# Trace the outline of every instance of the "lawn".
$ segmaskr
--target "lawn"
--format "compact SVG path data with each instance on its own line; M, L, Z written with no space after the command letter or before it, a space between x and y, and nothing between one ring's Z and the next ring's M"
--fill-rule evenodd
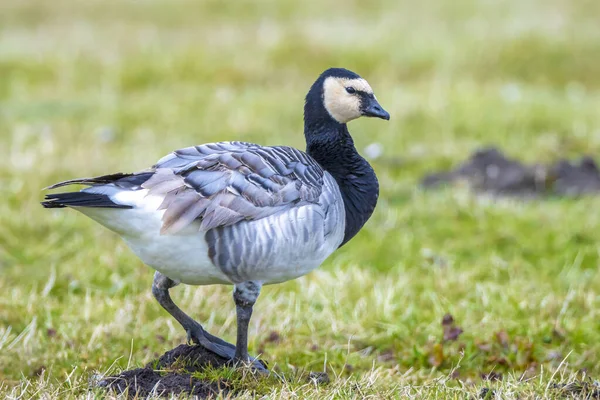
M599 154L600 146L600 2L591 0L438 0L323 1L55 0L2 0L0 12L0 398L87 398L104 394L90 385L97 375L144 365L185 340L185 333L153 299L150 290L153 274L116 236L75 211L42 209L43 187L64 179L144 169L174 149L223 139L305 147L302 132L302 100L317 75L330 66L344 66L367 78L392 120L359 120L349 126L359 150L378 143L384 152L372 162L381 183L381 198L373 217L357 237L337 252L317 271L295 281L263 289L250 326L250 351L261 353L281 378L259 378L227 370L210 372L212 379L229 376L242 398L456 398L483 397L514 398L555 397L568 392L592 395L587 383L600 379L600 218L598 197L530 201L481 199L462 188L423 192L418 183L424 174L456 165L480 146L495 145L522 161L532 162ZM230 287L175 287L173 299L205 325L208 330L231 341L235 338L235 316ZM303 371L328 371L331 383L319 386L303 379ZM453 316L454 325L441 325L446 314Z

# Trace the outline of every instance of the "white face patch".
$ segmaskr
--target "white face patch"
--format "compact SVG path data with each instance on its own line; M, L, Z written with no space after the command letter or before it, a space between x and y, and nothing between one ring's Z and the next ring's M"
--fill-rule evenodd
M367 81L361 78L353 79L329 77L325 79L323 86L324 98L324 105L330 116L340 123L346 123L361 116L360 105L360 98L355 94L348 93L346 88L352 88L356 91L360 91L372 94L374 92Z

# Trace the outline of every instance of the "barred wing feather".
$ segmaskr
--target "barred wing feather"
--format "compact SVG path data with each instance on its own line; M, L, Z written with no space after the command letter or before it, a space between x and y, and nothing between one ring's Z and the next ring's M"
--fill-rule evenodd
M243 220L256 220L295 207L310 203L318 203L323 187L324 172L317 162L305 153L294 148L282 146L274 147L266 147L244 142L222 142L186 148L176 151L160 160L151 170L155 173L141 186L148 190L148 196L156 195L165 197L159 209L164 210L162 234L175 233L197 219L201 220L200 229L206 231L217 227L232 225Z

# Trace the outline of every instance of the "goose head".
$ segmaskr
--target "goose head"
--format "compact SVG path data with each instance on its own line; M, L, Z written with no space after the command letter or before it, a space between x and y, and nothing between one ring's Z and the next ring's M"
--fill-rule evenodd
M306 97L305 119L316 118L325 118L329 117L339 124L344 124L361 117L374 117L389 120L390 116L378 102L369 83L354 72L341 68L330 68L323 72L312 86Z

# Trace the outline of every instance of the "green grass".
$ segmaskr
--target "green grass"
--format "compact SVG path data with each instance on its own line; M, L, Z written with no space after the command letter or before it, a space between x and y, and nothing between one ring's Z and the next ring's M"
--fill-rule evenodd
M270 398L468 398L487 386L506 398L558 397L551 384L600 377L600 345L599 198L527 202L481 200L461 189L425 193L416 188L422 174L458 163L479 146L496 144L513 156L529 162L598 153L600 149L600 2L590 0L476 1L257 1L192 1L8 0L0 5L0 393L0 397L67 398L102 394L89 391L89 380L98 373L143 365L184 340L180 327L151 298L152 273L114 235L74 211L41 209L42 188L61 179L143 169L171 150L195 144L232 139L302 147L302 99L318 73L330 66L346 66L369 80L392 121L360 120L350 125L359 150L374 142L382 144L385 154L373 163L382 184L381 198L373 218L353 241L334 254L320 270L296 281L263 289L251 325L251 351L259 351L280 370L284 381L235 378L247 397L263 394ZM233 341L236 329L230 287L178 287L172 291L175 300L216 334ZM464 332L456 341L443 342L441 320L449 312ZM317 387L297 377L300 371L326 369L333 382ZM481 374L502 373L500 382L482 381ZM282 336L278 344L267 340L274 330Z

